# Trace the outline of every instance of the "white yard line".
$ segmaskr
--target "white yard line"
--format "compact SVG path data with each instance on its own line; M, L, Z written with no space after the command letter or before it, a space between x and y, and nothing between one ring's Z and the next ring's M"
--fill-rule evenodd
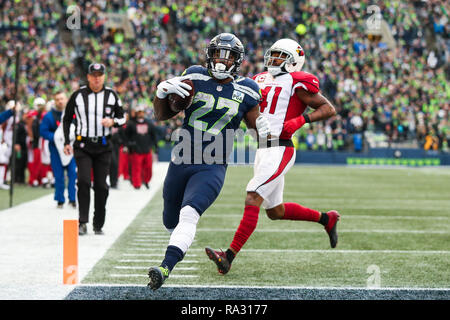
M132 270L147 270L150 268L147 266L114 266L115 269ZM187 271L198 270L198 268L194 267L177 267L176 270L179 271Z
M380 219L384 220L388 219L409 220L425 220L429 221L436 220L450 220L450 216L412 216L392 215L393 216L387 215L350 215L344 214L340 217L347 220L347 218L354 219Z
M169 240L168 238L164 239L154 239L150 237L146 239L133 239L133 243L132 241L131 244L137 243L137 244L153 242L160 243L164 243L168 241Z
M159 263L162 261L160 260L139 259L121 259L117 261L121 263L132 263L130 262L137 263L149 263L147 262L155 263ZM199 263L199 261L193 260L183 260L179 263Z
M450 234L450 231L438 230L403 230L399 229L391 230L375 229L371 230L359 229L338 229L338 233L368 233L405 234ZM260 228L255 230L255 232L262 233L320 233L324 232L323 229L268 229L264 229ZM200 232L235 232L237 229L209 228L198 228L197 231Z
M141 256L143 257L150 256L148 257L155 256L159 256L163 257L165 256L164 252L162 252L158 254L146 253L125 253L121 255L124 256L133 256L137 257ZM193 254L189 254L188 252L189 257L196 257L199 255Z
M129 249L143 249L147 248L150 250L166 249L169 242L169 240L166 241L159 244L155 244L135 243L131 244L127 247L127 251Z
M437 220L450 220L450 216L417 216L387 215L360 215L342 214L340 219L378 219L383 220L390 219L397 220L395 219L402 220L424 220L428 221ZM243 214L212 213L204 216L204 220L206 218L242 218Z
M64 209L56 209L56 203L51 194L0 212L0 299L19 299L23 300L40 299L63 299L75 286L62 284L62 269L63 219L78 219L78 211L66 206ZM87 236L79 236L79 283L103 256L110 247L152 198L161 187L168 168L168 163L154 163L153 174L149 189L134 190L128 181L119 181L119 189L110 189L107 205L106 221L103 229L106 235L100 236L94 235L92 230L93 194L91 192L91 208L90 219Z
M357 210L366 211L370 208L395 212L397 210L402 210L410 208L419 209L425 211L435 211L446 212L450 206L450 201L441 199L437 200L422 199L418 200L394 199L375 200L371 199L339 199L327 198L326 201L330 209L336 209L340 211L344 211L348 209L353 211ZM234 204L218 203L211 206L214 208L223 208L229 211L239 212L243 212L244 208L244 204ZM323 206L324 198L306 198L310 206ZM232 193L228 194L221 193L221 197L225 199L229 199L234 197ZM290 195L288 194L284 194L285 197Z
M152 239L150 240L157 239L165 239L167 240L171 237L160 235L140 235L133 237L133 240L138 241L138 239L141 240L145 240Z
M450 254L450 251L440 250L349 250L329 249L325 250L317 249L242 249L241 252L258 253L313 253L328 253L332 254L339 253L362 254L369 253L379 253L402 254ZM189 251L199 251L204 252L204 249L194 248L190 248Z
M171 235L167 232L159 232L143 231L139 231L135 233L135 238L142 237L147 237L164 238L169 238L170 236Z
M160 252L162 253L154 253L156 254L148 253L123 253L122 256L128 256L126 257L133 256L140 257L138 256L147 257L165 257L164 252Z
M164 247L163 249L161 246L148 248L149 247L134 247L136 246L127 248L127 251L143 251L147 252L154 251L162 252L164 255L166 248Z
M110 274L110 277L119 278L138 277L142 278L140 277L148 278L147 274L145 273L141 274ZM170 278L196 278L200 276L196 275L177 275L172 274L171 273Z
M165 233L159 233L148 231L139 231L141 232L136 232L136 236L147 237L152 237L154 235L160 235L158 236L163 237L165 235L166 238L169 238L170 236L167 232Z

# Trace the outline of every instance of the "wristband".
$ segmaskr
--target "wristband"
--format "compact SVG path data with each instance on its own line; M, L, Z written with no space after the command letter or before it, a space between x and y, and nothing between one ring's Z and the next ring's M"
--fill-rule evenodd
M304 115L303 116L305 120L305 123L310 123L311 121L308 115L306 114Z

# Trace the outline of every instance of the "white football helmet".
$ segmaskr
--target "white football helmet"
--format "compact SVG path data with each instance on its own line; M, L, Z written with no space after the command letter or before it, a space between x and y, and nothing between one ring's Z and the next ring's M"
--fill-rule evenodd
M267 68L268 72L274 76L284 73L296 72L301 70L305 61L305 55L303 50L301 46L296 41L289 39L285 38L277 41L267 50L264 56L264 64ZM282 52L288 56L284 58L278 58L285 60L278 66L273 66L273 61L277 56L281 56Z

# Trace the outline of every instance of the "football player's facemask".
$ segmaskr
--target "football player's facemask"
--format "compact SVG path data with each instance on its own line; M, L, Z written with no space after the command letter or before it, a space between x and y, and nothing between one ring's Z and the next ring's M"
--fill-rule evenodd
M244 48L240 40L235 35L228 33L222 33L213 38L208 46L206 51L207 67L215 78L222 80L228 78L233 78L237 75L244 56Z
M266 52L264 56L264 64L268 71L271 75L276 76L280 74L293 72L300 71L305 61L305 56L304 52L302 48L296 41L289 39L282 39L275 42ZM280 59L283 62L279 63Z

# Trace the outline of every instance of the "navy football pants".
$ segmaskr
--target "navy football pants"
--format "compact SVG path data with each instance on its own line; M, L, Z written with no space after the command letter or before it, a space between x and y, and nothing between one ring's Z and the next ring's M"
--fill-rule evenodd
M185 206L192 206L201 216L215 200L221 191L224 182L227 165L215 164L210 165L204 164L184 164L176 165L171 162L164 182L163 191L164 206L163 215L163 223L167 229L174 229L177 225L179 221L180 210Z

